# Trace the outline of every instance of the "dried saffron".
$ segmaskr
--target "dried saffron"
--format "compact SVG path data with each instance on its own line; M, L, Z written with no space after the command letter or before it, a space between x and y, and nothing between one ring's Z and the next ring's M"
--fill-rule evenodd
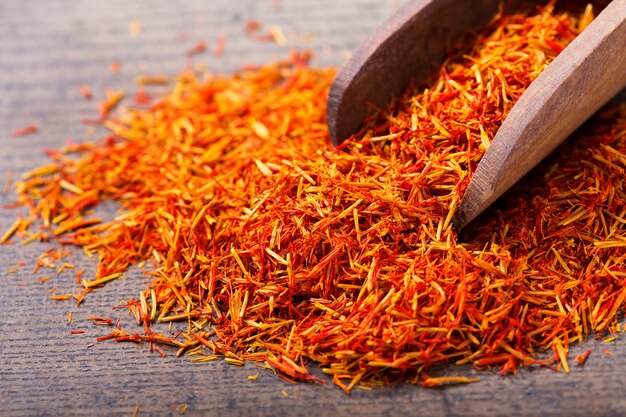
M259 30L262 28L262 24L259 21L251 19L247 21L246 20L245 27L246 31L254 31Z
M91 100L92 98L92 93L88 86L87 86L84 84L80 84L79 83L78 88L82 96L87 100Z
M14 137L24 136L38 132L39 128L35 125L33 124L20 129L17 129L10 134Z
M136 19L132 19L129 24L129 32L132 37L137 37L141 34L141 30L142 24L141 26L141 21Z
M626 297L626 196L623 185L626 162L626 107L615 108L580 133L577 141L565 145L460 238L449 223L475 167L516 100L565 45L591 20L589 8L580 19L547 6L533 15L499 15L473 39L473 46L453 56L429 84L413 86L387 108L373 112L360 132L336 150L329 145L324 116L324 99L334 71L307 68L305 55L230 77L211 77L202 82L191 72L182 73L172 94L146 109L129 110L122 118L103 121L112 134L98 146L80 150L79 159L52 152L54 164L29 173L18 186L19 202L54 232L45 236L99 255L98 273L81 281L87 292L119 277L135 262L153 259L152 284L125 306L143 329L143 335L118 329L99 338L174 347L197 363L221 358L237 366L246 360L263 361L291 381L322 381L308 373L306 361L314 361L344 391L407 379L427 387L475 382L472 377L428 377L423 371L438 363L471 363L478 368L498 366L503 374L527 365L568 369L569 344L583 341L593 331L612 330ZM122 208L115 220L86 219L86 209L105 200L116 200ZM190 325L173 337L157 333L161 323L186 321ZM62 256L50 251L40 262L45 267ZM553 352L552 356L538 357L537 345ZM96 324L113 324L109 319L93 318ZM16 231L12 228L2 237L5 242Z
M147 75L136 77L135 82L140 85L168 85L171 81L169 77L161 75L153 75L151 76Z
M576 357L576 359L578 366L583 366L586 362L591 353L591 349L589 347L588 349L587 349L580 355Z
M124 97L126 93L122 90L115 91L113 90L107 89L106 93L106 99L100 102L100 115L102 118L106 117L111 110L115 108Z
M121 62L117 61L113 61L110 66L109 70L111 74L118 74L121 69Z
M206 51L207 47L207 46L206 42L202 41L200 41L188 50L186 54L187 54L188 57L191 57L195 55L200 54Z
M223 34L217 38L214 54L214 56L218 58L222 56L223 54L226 42L226 38Z

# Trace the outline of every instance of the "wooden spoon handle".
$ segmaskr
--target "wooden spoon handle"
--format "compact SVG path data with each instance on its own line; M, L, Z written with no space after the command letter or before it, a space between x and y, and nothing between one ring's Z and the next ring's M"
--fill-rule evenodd
M494 14L500 0L411 0L406 3L392 16L366 39L340 69L329 92L327 115L329 131L334 145L339 144L357 130L362 123L367 111L366 100L378 106L384 106L392 95L402 92L412 79L422 79L434 70L445 60L449 47L471 28L476 27L490 19Z
M613 0L600 14L537 78L516 103L498 131L490 147L482 158L462 200L455 218L455 226L462 227L472 220L553 150L569 135L604 104L626 86L626 0Z

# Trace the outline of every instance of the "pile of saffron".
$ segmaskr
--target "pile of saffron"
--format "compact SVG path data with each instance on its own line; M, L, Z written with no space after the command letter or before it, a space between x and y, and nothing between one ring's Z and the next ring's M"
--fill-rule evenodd
M568 369L569 345L583 341L593 331L618 331L617 315L626 297L626 196L623 183L626 166L626 109L616 107L565 145L475 223L461 239L450 222L471 175L515 101L547 65L593 19L590 7L580 16L555 12L551 4L529 14L499 14L473 38L473 46L451 57L429 83L412 86L386 109L371 113L362 130L336 150L330 146L325 121L325 98L335 70L308 68L304 55L294 55L291 60L225 77L182 73L171 94L146 108L126 109L102 122L112 133L98 144L82 144L49 153L54 162L29 173L17 184L18 202L30 208L30 216L19 220L1 239L7 242L16 231L24 240L52 240L82 247L87 254L99 257L96 275L83 280L84 292L73 296L79 301L100 286L123 275L134 264L149 261L152 283L127 307L144 329L140 331L119 328L101 339L145 341L155 346L170 346L200 362L222 357L233 365L255 360L269 364L283 378L296 381L319 381L306 366L315 362L344 391L407 380L427 386L474 381L465 377L428 377L428 369L437 364L472 364L477 368L499 367L504 374L525 365ZM110 222L88 216L89 210L108 199L121 205L119 215ZM186 322L185 330L172 335L162 323Z

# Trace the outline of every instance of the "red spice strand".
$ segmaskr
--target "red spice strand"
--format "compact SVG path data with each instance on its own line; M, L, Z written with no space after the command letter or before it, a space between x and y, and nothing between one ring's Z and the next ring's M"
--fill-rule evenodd
M247 31L254 31L258 30L262 28L262 24L259 21L251 19L247 21L246 22L245 27Z
M101 118L105 118L111 110L115 108L125 96L125 91L121 90L114 91L114 90L107 89L106 94L106 99L100 102L100 114Z
M207 46L206 42L202 41L200 41L188 50L186 54L189 58L195 55L200 54L206 51L207 47Z
M110 66L109 70L111 74L118 74L121 69L121 62L119 61L113 61Z
M92 93L88 86L87 86L83 84L79 84L78 88L80 92L85 99L86 100L91 100L92 98Z
M153 98L151 94L148 93L145 89L141 88L139 89L138 89L134 96L134 100L136 104L142 105L146 105L150 104Z
M27 135L32 134L38 132L39 128L36 125L32 124L20 129L15 130L10 134L14 137L18 137Z
M222 56L223 54L226 42L226 37L222 35L217 38L215 49L214 52L214 56L218 58Z

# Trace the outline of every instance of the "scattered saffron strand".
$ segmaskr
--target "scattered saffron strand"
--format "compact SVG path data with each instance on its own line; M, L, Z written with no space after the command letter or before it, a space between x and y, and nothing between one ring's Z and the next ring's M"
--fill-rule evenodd
M226 38L223 34L217 38L214 54L214 56L218 58L222 56L223 54L226 42Z
M262 24L259 21L251 19L245 22L245 28L247 32L259 30L262 28Z
M579 366L583 366L586 362L590 355L592 351L591 348L587 348L584 353L576 357L577 365Z
M141 34L141 30L142 26L141 21L136 19L134 19L129 22L129 34L133 37L137 37Z
M92 98L92 93L88 86L87 86L84 84L79 84L78 88L80 92L85 99L86 100L91 100Z
M200 54L206 51L207 47L207 46L206 42L202 41L200 41L192 47L187 51L187 57L191 57L195 55Z
M14 171L11 170L7 171L4 187L1 194L6 195L9 193L13 180L13 172Z
M428 377L419 383L424 387L435 388L440 387L446 385L452 385L465 384L479 382L479 378L471 378L459 376L450 376L446 377Z
M136 77L135 82L140 85L168 85L171 81L169 77L161 75L145 75Z
M111 74L118 74L121 69L121 62L119 61L113 61L110 66L109 70Z
M39 130L37 126L33 124L32 124L22 128L14 131L10 134L14 137L18 137L27 135L35 133Z
M13 223L0 238L0 244L8 242L8 241L18 230L24 223L24 221L20 218Z
M306 370L306 361L316 362L346 393L357 386L376 386L406 379L428 386L473 380L425 377L419 373L438 363L471 363L480 368L498 366L504 374L525 366L567 367L569 344L583 341L590 332L612 330L626 297L626 214L623 182L626 160L626 108L614 108L580 134L578 141L566 144L476 224L461 243L449 222L476 166L517 98L582 27L574 16L554 13L550 4L534 15L499 15L469 43L475 45L452 56L430 83L411 87L388 108L372 113L362 130L336 150L329 145L323 105L334 70L307 68L305 55L295 54L290 60L229 77L210 77L204 82L188 71L182 74L171 95L142 110L130 110L123 116L103 122L112 133L100 145L81 151L78 158L52 152L55 164L28 173L17 187L19 203L32 208L32 216L60 231L53 238L99 255L98 273L81 281L88 291L118 277L137 261L153 260L152 284L126 306L144 330L144 336L117 329L100 339L170 345L202 362L220 357L237 366L248 360L267 362L285 379L319 381ZM120 214L111 222L88 222L85 210L109 199L121 204ZM189 329L180 340L155 333L159 322L189 321ZM552 357L539 359L537 346L556 352Z
M115 91L113 90L107 89L105 93L106 95L106 99L100 102L100 115L102 118L106 117L111 110L114 109L125 96L124 90L119 90Z

